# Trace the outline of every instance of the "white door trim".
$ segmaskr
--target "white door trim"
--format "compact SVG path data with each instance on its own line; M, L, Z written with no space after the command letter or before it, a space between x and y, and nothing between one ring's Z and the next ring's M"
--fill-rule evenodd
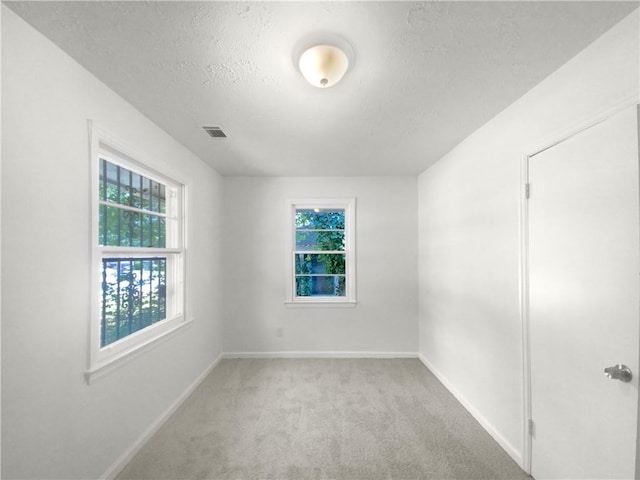
M528 200L531 195L535 195L534 187L529 187L529 163L531 158L540 153L582 132L607 120L622 111L634 105L640 107L640 99L637 95L622 101L612 107L593 115L587 120L581 122L566 130L552 136L548 140L541 141L526 150L521 159L520 179L519 218L520 223L519 234L520 245L519 278L520 312L522 328L522 346L523 356L522 360L523 376L523 437L522 468L526 473L531 474L532 434L530 430L531 411L531 379L529 313L529 217ZM636 478L639 478L640 466L640 458L636 457Z

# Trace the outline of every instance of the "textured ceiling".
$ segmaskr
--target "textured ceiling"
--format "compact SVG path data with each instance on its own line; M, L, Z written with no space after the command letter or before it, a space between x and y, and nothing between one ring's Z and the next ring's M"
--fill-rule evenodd
M546 77L638 6L638 2L480 2L98 2L24 2L6 2L8 6L184 145L224 175L412 175L420 173L475 130ZM318 32L330 32L348 39L355 52L355 62L341 83L323 91L307 84L294 65L293 52L300 40ZM201 128L220 124L229 138L212 140Z

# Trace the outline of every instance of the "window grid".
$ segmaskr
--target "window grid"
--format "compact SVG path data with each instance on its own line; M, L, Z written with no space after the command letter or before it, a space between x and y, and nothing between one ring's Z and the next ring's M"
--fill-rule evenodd
M347 254L345 243L346 231L345 227L346 217L346 212L344 208L322 208L316 207L311 209L307 208L294 208L293 212L295 229L293 233L294 239L294 245L292 262L294 274L294 294L296 298L339 297L345 297L347 290ZM300 239L307 242L300 246Z
M166 247L166 226L167 222L166 205L166 186L131 170L102 158L100 158L100 199L99 203L100 213L100 245L109 246L158 247L162 248ZM115 235L113 234L115 222Z
M98 205L99 211L98 242L101 253L100 348L105 347L145 328L167 319L169 313L176 310L176 306L172 305L174 296L168 288L167 281L168 272L176 272L171 266L178 250L167 248L167 242L174 244L175 235L171 231L178 219L168 214L168 203L175 194L172 188L137 171L112 161L108 155L99 155L99 180ZM126 257L112 253L121 249L129 252ZM162 252L156 256L149 256L150 251Z
M157 322L166 316L167 299L162 290L165 286L167 258L163 257L130 257L126 258L102 258L102 280L103 284L102 295L101 347L109 344ZM113 296L116 306L114 316L110 319L107 313L108 294L107 281L107 273L110 270L118 272L116 280L116 290L118 294ZM159 288L154 288L154 277ZM124 312L120 303L125 302Z

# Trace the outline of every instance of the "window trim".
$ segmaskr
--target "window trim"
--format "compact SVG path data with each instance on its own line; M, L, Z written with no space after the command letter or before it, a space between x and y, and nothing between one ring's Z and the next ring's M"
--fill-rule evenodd
M89 120L90 160L91 187L90 216L91 228L90 241L91 255L90 282L91 288L88 368L85 373L85 379L89 384L115 369L162 339L191 323L187 315L186 266L187 261L186 236L187 184L170 169L160 166L165 173L161 173L154 163L147 161L145 156L135 152L114 136ZM122 166L133 169L176 190L177 211L172 213L179 219L176 231L171 234L176 245L168 248L125 247L103 246L99 245L99 178L100 159L105 157ZM103 258L125 255L157 255L158 253L171 254L174 260L168 258L168 264L172 264L175 287L172 292L174 296L175 314L107 345L101 348L101 316L99 307L102 294L100 274Z
M356 271L356 197L345 197L343 198L294 198L286 200L287 221L285 257L286 291L285 305L292 307L353 307L357 306ZM315 297L299 297L295 295L295 280L294 257L296 232L294 219L296 209L312 209L315 208L345 208L345 250L346 258L345 273L346 289L344 297L319 296Z

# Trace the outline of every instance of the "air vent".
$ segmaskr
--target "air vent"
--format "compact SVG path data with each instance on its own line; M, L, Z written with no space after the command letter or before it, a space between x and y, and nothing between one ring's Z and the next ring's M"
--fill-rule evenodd
M203 128L211 137L216 138L221 138L226 137L226 135L222 130L220 127L203 127Z

